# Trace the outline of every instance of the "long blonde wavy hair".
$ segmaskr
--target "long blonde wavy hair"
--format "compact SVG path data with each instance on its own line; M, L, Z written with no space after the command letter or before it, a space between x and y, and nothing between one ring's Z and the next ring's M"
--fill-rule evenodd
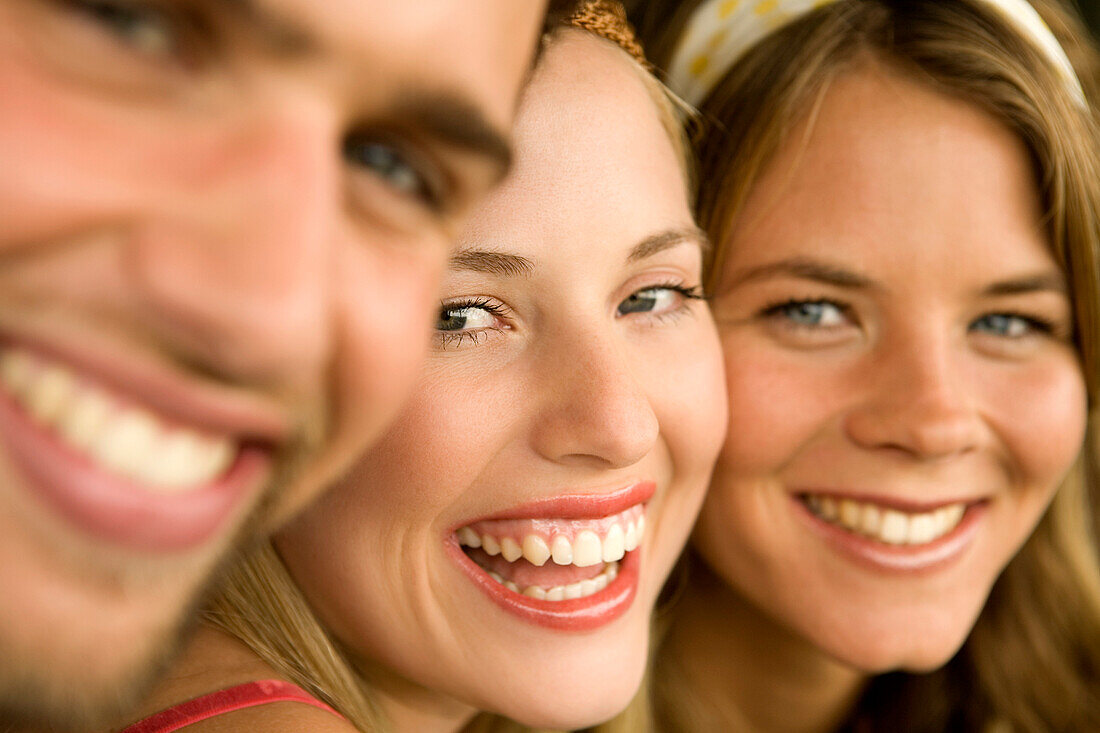
M730 69L700 106L704 129L695 141L700 189L697 215L715 245L710 277L720 270L733 225L751 190L787 134L806 117L831 80L869 57L936 90L975 104L1013 130L1027 145L1033 157L1054 255L1069 277L1075 314L1075 341L1086 379L1091 409L1086 446L1035 532L999 578L974 629L958 654L946 666L930 674L893 673L874 678L853 713L848 727L858 731L1010 730L1015 731L1100 731L1100 564L1097 539L1100 526L1100 438L1097 405L1100 394L1100 159L1097 109L1100 60L1083 25L1070 8L1053 0L1032 0L1072 60L1092 105L1083 112L1044 56L984 3L974 0L843 0L820 8L761 42ZM647 697L636 700L629 714L598 731L721 730L716 711L709 711L671 664L663 662L659 642ZM636 21L658 67L666 61L679 31L698 1L639 3Z

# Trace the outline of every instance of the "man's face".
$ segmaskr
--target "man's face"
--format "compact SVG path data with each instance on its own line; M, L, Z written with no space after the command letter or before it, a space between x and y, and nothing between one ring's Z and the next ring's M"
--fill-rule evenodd
M508 166L507 132L543 9L541 2L428 0L413 4L360 0L7 0L0 7L0 587L0 717L87 725L128 704L172 651L188 610L234 543L270 527L305 503L379 433L402 397L428 339L434 294L454 229Z

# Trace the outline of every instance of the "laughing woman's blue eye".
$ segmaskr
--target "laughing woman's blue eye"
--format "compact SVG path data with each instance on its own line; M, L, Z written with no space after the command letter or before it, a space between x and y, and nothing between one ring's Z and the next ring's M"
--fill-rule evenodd
M439 310L435 326L435 338L441 346L458 346L468 341L472 344L479 343L493 333L510 329L507 316L511 311L506 305L493 299L481 297L470 300L442 304Z
M767 311L767 315L777 316L785 319L794 325L805 327L827 327L838 326L844 323L846 319L842 308L836 304L825 300L816 301L791 301L770 307Z
M646 288L633 293L620 303L617 308L617 315L622 316L637 313L652 313L661 314L670 312L682 307L686 299L698 299L702 297L696 288L691 288L675 285L665 285Z
M470 305L454 308L441 308L435 327L436 331L452 332L470 329L490 328L495 325L496 319L492 313L482 306L474 306Z
M1051 330L1050 326L1036 319L1008 313L993 313L981 317L971 324L970 330L1006 338L1021 338L1038 332L1047 334Z
M356 135L351 135L344 141L343 150L345 159L352 164L368 171L395 192L403 196L410 197L434 207L439 205L439 196L435 186L416 164L396 146L374 139L366 138Z

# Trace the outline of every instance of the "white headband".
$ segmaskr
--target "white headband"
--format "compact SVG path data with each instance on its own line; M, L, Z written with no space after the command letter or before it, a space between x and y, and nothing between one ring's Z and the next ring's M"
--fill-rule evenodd
M668 70L668 81L671 89L690 104L698 106L730 68L753 46L768 35L815 9L830 4L836 0L705 0L693 13L682 33ZM1035 43L1050 60L1079 105L1087 107L1082 87L1065 52L1038 13L1026 0L981 0L991 7L998 9L1006 20Z

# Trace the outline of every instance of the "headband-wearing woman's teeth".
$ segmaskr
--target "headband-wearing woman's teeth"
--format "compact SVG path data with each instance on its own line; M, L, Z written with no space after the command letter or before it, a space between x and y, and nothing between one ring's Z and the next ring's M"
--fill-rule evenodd
M497 573L489 571L488 575L494 580L514 592L540 600L557 601L577 599L592 595L604 589L617 577L619 570L619 562L607 563L602 572L597 576L574 583L546 588L540 586L532 585L521 589L514 581L506 580Z
M946 535L959 525L966 510L966 503L962 502L943 506L930 512L906 512L872 503L817 495L804 495L802 500L812 513L826 521L883 543L897 545L913 545L926 544Z
M73 452L81 455L104 470L155 491L169 493L187 490L210 482L225 472L236 457L238 450L234 441L169 424L151 411L123 402L109 391L78 376L65 366L19 349L0 349L0 383L13 401L23 408L31 422L50 433Z
M645 532L644 508L639 505L611 517L595 520L506 520L485 522L463 527L456 532L460 546L478 548L491 556L500 555L510 563L522 558L536 566L542 566L552 560L554 564L584 567L619 561L628 552L635 550L641 543ZM494 532L481 524L519 530L515 535ZM533 525L530 531L521 531L522 524ZM560 526L555 529L547 529L555 524Z

